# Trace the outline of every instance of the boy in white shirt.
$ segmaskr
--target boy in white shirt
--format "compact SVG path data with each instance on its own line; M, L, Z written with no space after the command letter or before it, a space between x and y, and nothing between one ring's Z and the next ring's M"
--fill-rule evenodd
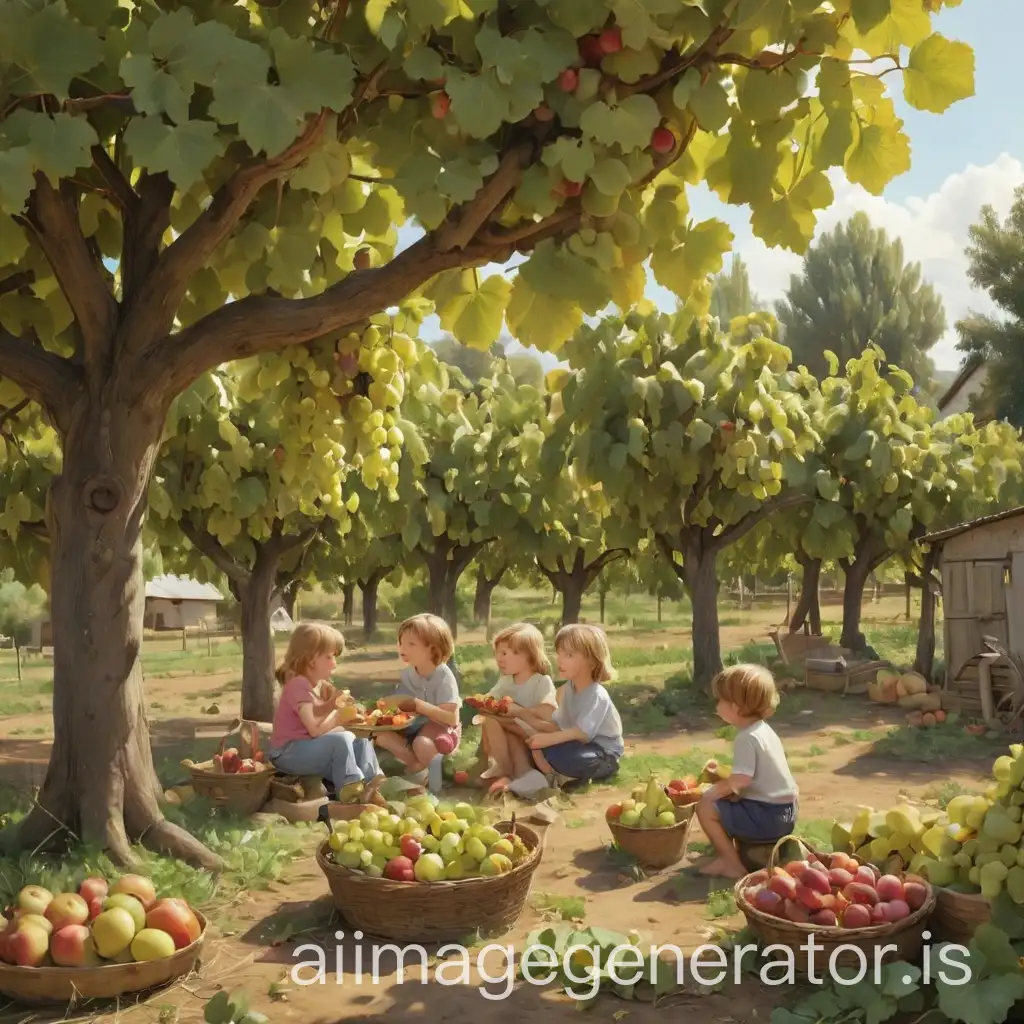
M735 739L732 773L705 791L696 808L697 818L719 856L700 870L704 874L738 879L747 873L733 841L737 838L753 842L774 842L791 833L796 823L798 807L798 787L790 771L781 740L766 721L778 706L779 696L772 674L763 666L747 664L730 667L718 675L712 684L719 717L739 730Z

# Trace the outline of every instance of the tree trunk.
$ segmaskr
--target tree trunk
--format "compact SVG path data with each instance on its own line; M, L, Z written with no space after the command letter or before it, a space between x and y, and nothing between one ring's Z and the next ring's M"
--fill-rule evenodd
M491 615L491 607L493 592L507 571L507 566L502 566L495 577L489 579L483 566L480 566L477 575L473 617L476 622L489 624Z
M707 687L716 674L723 670L718 610L719 583L716 570L717 552L687 551L684 555L683 570L685 586L691 601L692 613L692 638L694 662L693 684L700 687Z
M819 592L820 582L821 560L802 555L797 555L797 560L802 569L802 575L800 595L789 623L789 633L795 633L801 630L810 618L810 630L813 635L821 635L821 618Z
M148 486L167 410L161 407L126 408L112 386L90 399L84 392L71 411L62 440L62 470L50 489L47 516L51 563L51 615L54 649L52 701L54 736L47 773L33 809L18 825L4 831L1 845L6 851L30 850L74 836L84 844L105 850L115 863L129 867L137 862L129 843L140 841L151 850L181 858L206 870L220 870L224 863L194 838L165 819L160 809L161 787L155 771L143 689L142 653L144 600L142 527Z
M936 595L934 590L933 573L938 561L939 549L934 547L925 553L921 581L922 585L921 610L919 624L919 631L914 669L931 682L934 671L934 661L936 640L935 632Z
M560 583L560 590L562 597L562 604L561 625L564 626L579 622L580 618L583 597L589 581L585 572L574 571L573 573L566 573Z
M376 632L377 626L377 613L378 591L380 582L387 573L379 570L373 573L364 581L359 581L362 598L363 632L365 639L370 640Z
M354 598L356 586L355 582L346 582L343 586L343 607L342 611L344 626L351 627L354 621L354 610L355 598Z
M267 723L273 720L276 705L275 678L276 661L274 639L271 624L271 604L276 592L277 571L280 557L268 551L265 545L258 545L258 554L246 581L236 583L235 588L241 611L242 669L241 718Z
M298 586L291 586L283 589L280 594L282 606L292 620L295 618L295 611L297 600Z
M846 565L843 599L843 621L840 645L855 652L863 651L867 646L866 638L860 629L864 591L870 572L870 564L860 558Z
M420 549L423 558L428 570L428 611L445 619L452 633L453 638L457 638L458 622L457 599L457 586L462 574L479 551L485 546L486 542L474 542L465 546L449 543L446 538L437 538L435 549L428 551Z

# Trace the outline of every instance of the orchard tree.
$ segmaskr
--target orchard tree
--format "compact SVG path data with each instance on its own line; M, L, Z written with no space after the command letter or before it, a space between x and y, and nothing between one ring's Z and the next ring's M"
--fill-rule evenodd
M425 383L409 394L402 408L403 417L414 427L419 447L403 454L397 498L405 514L401 534L404 545L422 561L428 572L428 610L445 618L455 632L457 628L456 591L462 574L490 542L516 534L540 482L539 457L544 440L541 423L544 412L543 395L530 385L518 385L510 375L502 373L480 382L468 397L454 389Z
M823 235L808 251L800 274L793 275L786 297L775 305L786 345L792 350L794 363L804 364L819 377L827 372L826 348L834 351L843 365L871 344L881 347L890 363L905 369L922 388L931 381L934 369L928 352L946 331L947 323L942 301L931 285L923 279L919 263L906 264L901 240L890 240L884 230L873 228L866 214L858 211L848 222Z
M611 502L628 511L638 528L654 540L686 588L692 607L695 681L706 683L722 667L718 615L718 555L769 516L810 496L793 490L789 482L796 468L813 462L819 439L813 423L818 385L808 373L789 368L789 352L773 337L774 319L767 313L734 320L732 334L716 332L687 313L606 319L598 328L582 328L567 351L575 372L563 385L561 396L566 418L575 425L570 453L583 479L601 482Z
M403 435L396 425L397 408L405 392L405 368L417 360L414 341L371 324L366 330L245 360L201 378L175 401L149 493L149 506L155 518L171 528L168 547L179 530L191 543L179 547L186 568L199 576L207 560L223 575L240 606L243 665L241 715L250 720L271 721L276 703L274 642L271 621L271 604L310 573L313 544L324 522L331 520L335 534L345 537L359 508L359 494L345 491L349 473L360 475L365 487L396 487Z
M798 2L625 5L620 0L425 2L182 2L169 11L142 0L0 0L0 376L42 407L59 438L63 463L50 488L46 522L51 540L55 743L37 807L3 841L8 847L34 849L61 822L82 839L130 863L132 839L213 868L221 861L162 816L141 689L142 537L148 489L171 402L196 380L221 365L350 330L394 306L436 312L457 340L486 348L507 328L526 346L555 349L591 314L631 303L643 290L645 260L658 281L684 298L702 275L718 269L730 236L722 224L691 225L680 202L668 222L640 216L657 185L705 182L729 202L750 207L757 236L802 252L832 194L826 171L837 168L875 194L910 165L910 143L885 88L900 80L846 62L858 50L902 70L902 94L916 108L939 112L974 90L971 48L932 32L932 16L923 6L898 17L883 4L857 3L852 12ZM526 255L511 280L461 271ZM424 235L399 253L396 225L412 218ZM804 95L813 71L819 92Z
M729 271L722 271L712 278L710 314L718 318L723 329L727 329L733 317L746 315L765 308L764 304L751 289L748 270L746 264L738 254L733 254Z
M987 373L977 412L1007 420L1024 430L1024 184L1015 191L1015 200L1005 223L1001 225L991 205L983 208L980 222L970 228L970 245L967 250L970 280L975 286L988 292L1000 315L972 314L957 322L956 327L960 337L958 348L970 358L983 358Z

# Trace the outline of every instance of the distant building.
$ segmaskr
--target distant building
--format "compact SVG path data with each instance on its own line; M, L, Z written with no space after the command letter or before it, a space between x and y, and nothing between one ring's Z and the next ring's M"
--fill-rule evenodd
M216 587L190 578L163 574L147 582L145 586L145 602L144 627L154 631L204 628L215 629L218 623L218 605L227 599ZM49 615L33 623L31 646L38 649L52 646L52 628Z
M201 626L215 628L217 621L218 604L226 599L216 587L188 578L163 574L146 583L145 592L145 627L154 630L193 628Z
M970 411L971 401L981 393L987 381L987 369L983 356L974 354L968 357L960 371L944 393L938 398L937 405L940 416L945 417ZM975 420L979 425L983 425L987 417L976 413Z

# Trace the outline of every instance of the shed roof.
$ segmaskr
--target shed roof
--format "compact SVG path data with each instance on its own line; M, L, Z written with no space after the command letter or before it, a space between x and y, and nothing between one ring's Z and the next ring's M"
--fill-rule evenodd
M226 600L219 590L211 584L206 584L191 578L169 575L160 575L147 582L145 588L145 597L171 600L216 602Z
M992 523L1024 515L1024 505L997 513L971 521L963 523L951 528L928 535L922 538L922 543L933 544L972 530L984 527Z
M937 405L939 411L943 411L970 380L984 365L985 361L982 355L978 353L972 353L964 362L956 377L944 393L938 398Z

